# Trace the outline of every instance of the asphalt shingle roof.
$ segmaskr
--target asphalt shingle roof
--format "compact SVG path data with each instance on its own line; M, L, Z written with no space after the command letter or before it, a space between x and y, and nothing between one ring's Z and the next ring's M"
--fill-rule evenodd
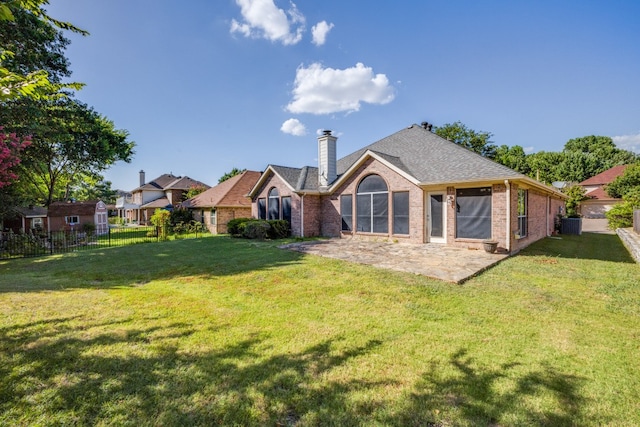
M254 171L246 171L228 179L217 185L182 203L182 206L186 208L197 208L223 206L251 206L251 200L246 196L260 177L261 173Z
M360 149L338 160L337 169L338 178L346 173L368 150L414 178L419 182L425 184L434 184L503 179L527 178L521 174L441 137L415 124ZM318 168L309 166L298 168L271 165L270 167L296 191L315 191L319 189L318 176Z
M388 161L415 178L420 182L429 184L442 183L515 178L524 178L525 176L507 167L497 163L435 134L418 125L414 124L340 159L337 164L338 175L344 174L367 150L378 153Z

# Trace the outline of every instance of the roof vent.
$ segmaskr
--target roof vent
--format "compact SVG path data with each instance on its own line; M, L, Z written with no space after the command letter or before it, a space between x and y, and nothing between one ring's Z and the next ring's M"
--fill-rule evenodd
M331 130L323 130L322 132L324 136L330 136L332 132Z
M433 125L427 122L422 122L421 125L423 128L429 131L433 131L432 130Z

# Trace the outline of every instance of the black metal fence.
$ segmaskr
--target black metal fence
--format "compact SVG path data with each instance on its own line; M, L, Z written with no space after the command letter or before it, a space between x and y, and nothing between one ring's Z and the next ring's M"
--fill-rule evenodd
M171 234L155 226L124 226L122 227L110 227L106 233L100 235L93 233L81 231L54 231L47 233L36 233L32 232L26 233L0 232L0 259L6 259L32 257L94 249L107 247L120 246L141 243L158 242L162 240L186 238L192 237L196 238L202 235L202 230L186 230Z

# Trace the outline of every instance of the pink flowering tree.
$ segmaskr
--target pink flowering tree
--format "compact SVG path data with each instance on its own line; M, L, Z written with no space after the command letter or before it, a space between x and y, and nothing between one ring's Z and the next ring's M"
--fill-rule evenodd
M13 170L20 162L20 153L31 144L30 138L28 137L21 139L14 133L7 134L3 132L3 127L0 125L0 188L6 187L18 178Z

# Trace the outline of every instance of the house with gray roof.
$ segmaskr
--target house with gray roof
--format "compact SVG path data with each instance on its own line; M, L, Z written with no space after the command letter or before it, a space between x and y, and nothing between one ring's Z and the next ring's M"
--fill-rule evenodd
M380 239L421 244L431 243L470 248L481 248L485 240L497 240L500 251L512 253L553 232L556 215L563 211L566 197L555 189L436 135L428 124L418 125L414 124L341 158L336 159L337 137L326 131L318 138L318 166L292 167L269 165L249 193L252 200L252 216L265 219L284 219L290 222L293 235L301 237L321 236L328 237Z
M145 178L145 173L142 169L139 173L139 180L140 186L131 191L130 197L123 196L117 199L116 206L119 215L127 222L137 223L143 225L148 224L151 217L156 209L166 209L171 210L180 203L185 200L185 196L189 189L193 187L203 187L208 190L210 186L186 176L175 176L171 173L162 175L152 180L147 182Z

